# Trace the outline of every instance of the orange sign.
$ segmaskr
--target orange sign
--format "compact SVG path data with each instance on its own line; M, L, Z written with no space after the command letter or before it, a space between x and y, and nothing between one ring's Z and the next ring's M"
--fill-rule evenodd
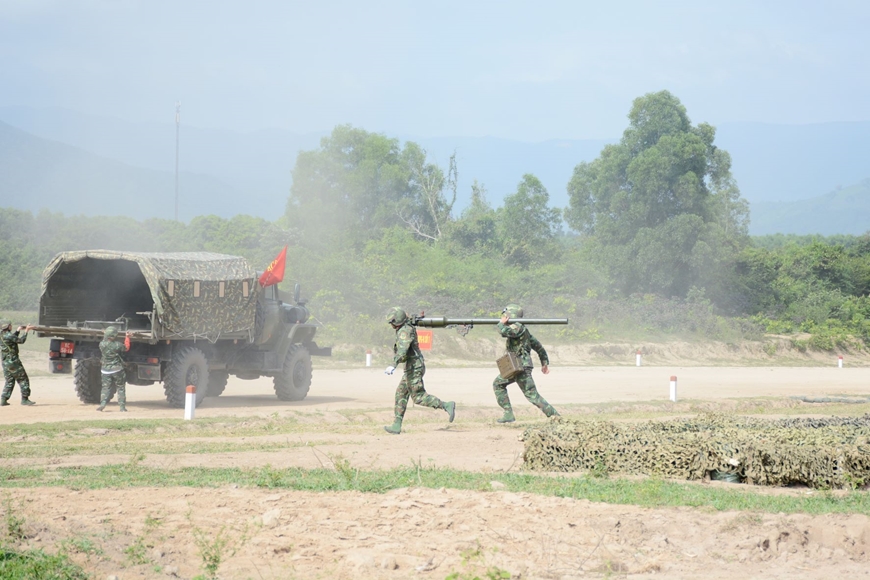
M418 343L421 351L431 351L433 342L433 330L428 330L418 329L417 332Z

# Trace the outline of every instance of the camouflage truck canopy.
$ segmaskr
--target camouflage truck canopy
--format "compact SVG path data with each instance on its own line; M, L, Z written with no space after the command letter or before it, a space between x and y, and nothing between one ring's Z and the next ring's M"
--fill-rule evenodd
M110 321L124 316L130 329L153 330L155 338L202 338L214 341L222 337L252 336L255 324L258 286L256 274L243 257L203 252L162 253L143 253L95 250L59 253L44 269L40 302L40 326L67 326L88 321ZM153 310L154 324L152 329L150 314Z

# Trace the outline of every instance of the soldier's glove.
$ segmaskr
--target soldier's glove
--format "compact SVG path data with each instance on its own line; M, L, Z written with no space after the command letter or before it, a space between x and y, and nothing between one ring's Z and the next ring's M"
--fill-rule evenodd
M385 374L390 375L392 375L395 370L395 367L393 366L389 366L384 370Z

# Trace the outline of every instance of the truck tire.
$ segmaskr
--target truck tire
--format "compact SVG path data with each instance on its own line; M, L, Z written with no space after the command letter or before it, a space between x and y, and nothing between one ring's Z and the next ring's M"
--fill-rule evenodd
M209 374L208 387L206 396L211 397L215 397L221 395L224 391L228 383L229 373L225 371L210 371Z
M196 387L195 403L197 407L207 394L209 381L208 363L205 354L196 347L188 346L182 348L175 352L168 366L164 386L166 399L170 406L177 408L185 408L186 387L190 385Z
M305 398L309 390L312 379L312 366L309 352L303 345L291 345L286 354L282 372L273 378L275 392L279 400L286 401L299 401Z
M74 373L74 382L76 394L82 403L87 404L99 404L101 395L101 375L100 371L101 367L99 359L89 358L91 359L81 359L76 362Z

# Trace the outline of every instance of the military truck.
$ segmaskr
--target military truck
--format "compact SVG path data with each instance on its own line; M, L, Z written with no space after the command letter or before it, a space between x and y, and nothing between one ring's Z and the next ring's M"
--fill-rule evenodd
M49 364L51 373L71 373L77 394L82 403L93 404L100 402L101 380L99 343L107 326L116 326L120 334L131 333L131 347L125 357L127 382L134 385L161 383L169 406L184 407L187 386L196 386L196 405L207 396L219 396L225 390L230 374L244 380L272 376L277 398L288 402L305 399L312 380L311 356L331 356L331 347L319 347L314 340L319 325L310 323L306 301L301 299L298 283L291 303L286 302L275 284L261 288L257 274L242 257L202 252L170 253L140 253L99 250L58 253L44 270L39 307L39 324L34 329L38 336L50 337Z

